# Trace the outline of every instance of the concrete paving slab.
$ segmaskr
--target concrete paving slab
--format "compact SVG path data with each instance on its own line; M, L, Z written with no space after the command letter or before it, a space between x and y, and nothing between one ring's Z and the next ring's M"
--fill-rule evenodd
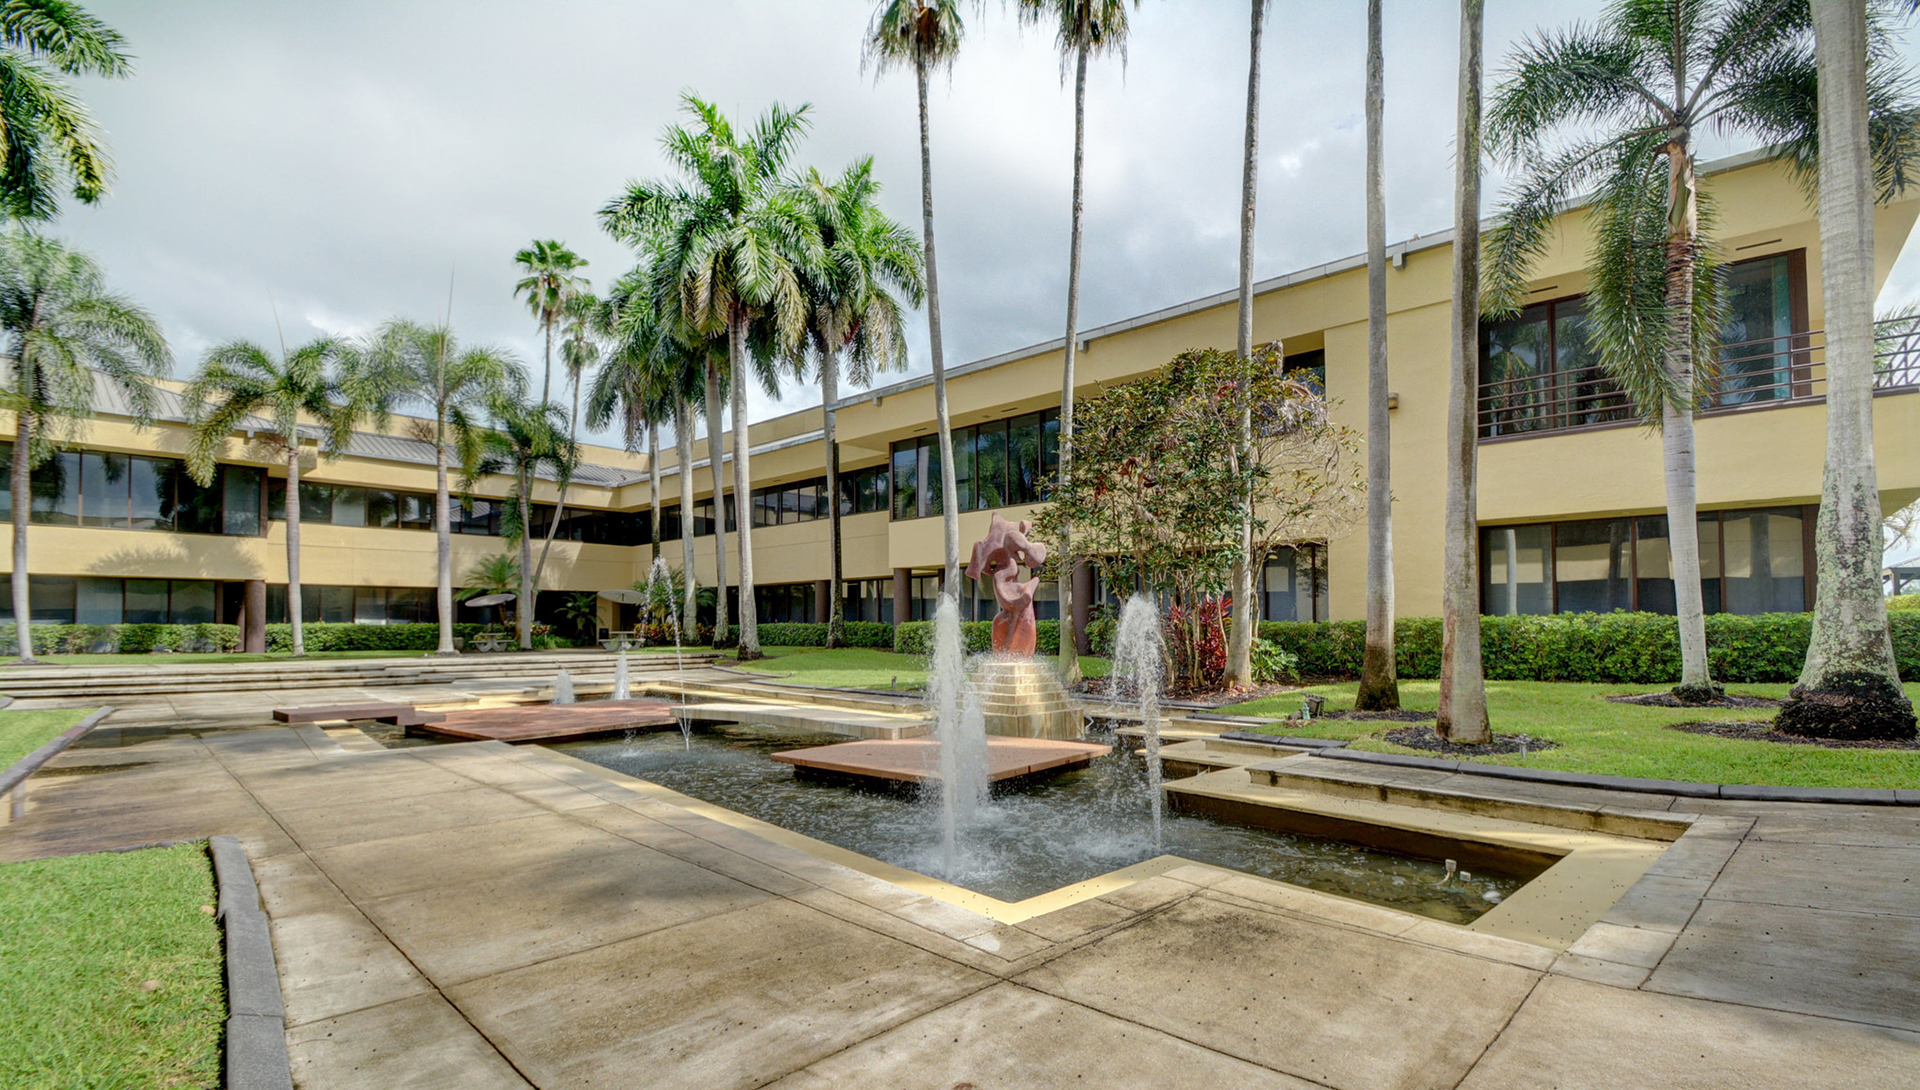
M963 941L971 946L1010 962L1048 952L1055 948L1055 944L1017 925L1009 924L998 924L990 931L969 937Z
M296 1086L310 1090L530 1090L530 1084L438 993L410 998L288 1030L288 1051Z
M1676 933L1614 925L1602 922L1594 924L1566 952L1570 954L1652 970L1660 962L1674 942Z
M1920 918L1920 845L1901 847L1873 847L1748 840L1739 847L1713 884L1709 898L1783 904L1861 912L1901 914Z
M1851 808L1801 807L1799 812L1763 814L1756 819L1748 839L1764 841L1793 841L1862 846L1912 846L1920 843L1920 810L1877 807L1858 812Z
M1647 869L1646 875L1710 881L1716 878L1741 843L1737 838L1701 836L1691 831L1666 849Z
M1314 1084L1211 1051L1163 1033L1011 984L1001 984L872 1038L773 1084L773 1090L837 1090L844 1087L885 1087L891 1090L951 1090L956 1087L989 1087L995 1090L1053 1090L1062 1086L1084 1085L1110 1090L1157 1090L1229 1087L1251 1090L1309 1090Z
M1056 943L1072 942L1092 933L1130 920L1135 915L1132 911L1099 899L1086 901L1022 921L1017 926Z
M1548 977L1530 995L1508 1027L1461 1084L1461 1090L1623 1090L1627 1088L1687 1088L1693 1090L1912 1090L1920 1085L1920 1036L1734 1005L1628 991L1564 977Z
M1642 877L1602 918L1602 922L1625 927L1633 927L1677 933L1684 927L1711 885L1710 879L1673 877L1649 873Z
M1562 953L1554 962L1550 970L1553 974L1568 976L1616 988L1633 989L1640 987L1651 974L1648 968L1569 953Z
M359 900L378 899L423 889L466 883L483 874L512 871L529 866L558 864L570 861L585 866L590 857L631 846L628 841L560 815L544 812L478 827L455 827L316 850L311 856L330 879Z
M297 1026L433 991L431 986L368 919L337 893L330 902L308 905L305 910L271 916L270 921L287 1026Z
M276 811L276 817L300 846L310 852L348 844L384 839L431 830L479 826L547 813L543 808L490 788L473 787L421 796L396 795L362 797L350 805L332 804Z
M741 911L712 917L453 987L448 994L468 1017L502 1045L521 1071L542 1086L632 1086L711 1089L758 1086L986 986L993 978L787 901L767 901Z
M1920 963L1920 917L1880 916L1707 899L1649 979L1647 989L1920 1031L1920 979L1913 968Z
M483 852L474 854L476 879L458 885L441 885L360 903L366 914L443 990L451 984L657 930L690 919L726 913L767 898L761 891L670 857L623 843L621 849L575 856L545 864L497 871L485 867Z
M1491 1042L1540 975L1534 971L1285 915L1222 903L1209 894L1188 899L1017 976L1017 982L1300 1078L1344 1088L1453 1086Z
M816 887L814 883L756 858L667 827L619 806L603 804L597 807L571 811L567 816L685 861L693 863L769 893L785 896L797 894Z

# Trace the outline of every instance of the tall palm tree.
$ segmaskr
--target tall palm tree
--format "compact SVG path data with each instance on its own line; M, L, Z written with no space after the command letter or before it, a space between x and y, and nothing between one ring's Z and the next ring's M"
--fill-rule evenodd
M907 364L902 311L895 291L917 306L924 292L921 245L905 228L885 215L875 203L881 186L872 178L872 159L864 158L849 166L834 183L810 170L803 184L827 259L805 280L810 312L803 349L793 353L795 366L802 368L810 355L821 385L830 543L830 595L827 647L844 643L844 605L842 587L842 531L835 406L842 367L848 380L863 387L871 383L874 373Z
M482 434L478 460L465 468L463 488L468 488L485 475L507 475L512 482L502 536L518 546L520 583L515 609L518 641L523 651L532 649L532 624L536 613L538 588L531 550L532 502L534 490L543 473L558 480L569 479L577 462L577 450L567 432L563 409L546 402L533 404L508 396L497 396L489 407L492 428Z
M1368 43L1365 100L1366 134L1366 219L1368 299L1368 531L1365 654L1354 707L1364 710L1390 710L1400 708L1396 669L1391 476L1391 427L1387 341L1384 174L1383 155L1383 64L1381 0L1368 0Z
M1913 707L1901 688L1881 586L1882 523L1873 444L1873 169L1869 115L1869 16L1861 3L1814 0L1812 7L1817 73L1822 288L1826 314L1826 383L1828 423L1823 492L1815 532L1817 588L1811 640L1803 672L1775 721L1793 734L1912 739L1917 732Z
M554 342L554 334L570 301L589 286L586 280L575 274L589 263L557 240L537 240L515 255L515 260L524 275L516 285L515 297L525 296L530 310L540 324L545 339L542 402L550 401Z
M154 317L123 296L107 291L102 271L89 257L57 241L21 231L0 233L0 367L4 368L0 407L14 413L15 427L11 472L13 541L12 598L21 663L34 663L30 626L28 533L32 469L46 461L58 441L72 437L92 414L100 378L120 388L137 427L150 423L154 396L148 378L164 376L171 368L171 355Z
M454 655L455 607L451 553L451 515L450 468L476 462L486 409L497 396L519 396L526 380L519 364L508 352L491 346L463 348L448 324L428 326L397 319L384 324L371 339L351 397L367 408L379 430L387 430L391 412L398 406L430 407L433 419L410 422L411 437L433 446L436 476L434 524L437 548L438 655Z
M1266 0L1251 0L1250 55L1243 160L1237 327L1237 352L1246 372L1241 381L1250 386L1252 363L1252 325L1254 234L1257 192L1260 62ZM1240 556L1232 570L1233 602L1225 684L1233 689L1252 685L1251 651L1258 618L1254 588L1257 575L1253 565L1254 539L1254 512L1250 489L1240 505ZM1242 393L1239 444L1241 458L1246 458L1252 447L1252 399Z
M569 441L577 450L582 384L586 373L599 362L601 352L595 327L597 322L604 322L600 314L604 304L583 286L563 307L562 318L567 332L561 346L562 361L572 394L572 405L568 426ZM571 482L571 473L561 477L555 506L546 528L541 553L534 572L534 582L539 582L565 512L565 505Z
M957 0L881 0L870 22L863 49L864 62L873 65L877 74L899 67L911 68L915 76L918 100L921 162L923 247L931 366L934 390L937 439L940 457L944 555L943 592L957 596L960 564L956 477L946 385L934 231L928 93L930 74L951 65L965 33Z
M0 6L0 115L0 212L18 221L48 220L58 212L58 191L64 186L83 203L94 204L107 192L110 163L93 118L61 76L125 77L133 70L120 34L69 0L13 0Z
M1477 549L1477 432L1480 228L1481 120L1483 0L1461 0L1457 101L1456 158L1447 469L1444 523L1443 643L1436 731L1442 739L1459 744L1480 744L1491 740L1481 652Z
M1118 52L1124 60L1129 29L1126 0L1017 0L1022 22L1053 25L1064 68L1070 57L1074 67L1075 117L1068 285L1062 375L1062 400L1059 423L1058 478L1065 482L1071 475L1075 367L1078 345L1078 310L1082 249L1085 96L1088 61L1095 56ZM1077 626L1073 623L1072 583L1074 563L1069 526L1063 526L1060 548L1059 600L1060 606L1060 672L1069 686L1080 679Z
M1589 190L1595 244L1586 269L1591 282L1586 329L1606 371L1627 393L1637 413L1662 433L1669 533L1682 657L1681 697L1704 700L1716 692L1708 670L1697 527L1693 414L1699 405L1701 379L1715 373L1721 308L1710 233L1712 205L1696 179L1694 133L1703 126L1784 146L1789 159L1810 183L1818 154L1817 77L1805 0L1710 0L1671 4L1619 0L1594 24L1541 35L1521 46L1490 102L1486 133L1496 154L1518 169L1520 180L1504 201L1503 220L1487 239L1486 289L1489 314L1516 314L1528 293L1528 276L1556 235L1555 215L1571 199ZM1866 62L1870 141L1883 193L1903 184L1915 143L1911 96L1884 48Z
M346 450L358 408L350 393L354 348L346 341L325 336L293 350L282 349L279 355L246 340L231 341L209 349L184 394L189 406L191 431L186 459L188 471L203 486L212 482L216 459L239 427L246 426L284 457L287 471L285 517L288 611L294 658L305 655L300 567L300 463L303 439L309 435L303 416L319 431L319 456L335 457Z
M778 385L770 351L790 350L805 333L807 307L801 279L822 260L817 231L786 169L807 124L805 104L794 111L772 105L746 134L738 133L717 108L689 93L682 102L693 124L670 126L662 142L667 156L681 175L680 181L635 184L601 211L603 223L616 236L635 242L650 238L656 246L656 294L676 306L679 324L699 337L725 336L731 388L741 659L760 658L753 595L747 378L754 371L771 393ZM718 376L710 364L707 375L710 459L715 475L716 537L724 534L724 505L719 475Z

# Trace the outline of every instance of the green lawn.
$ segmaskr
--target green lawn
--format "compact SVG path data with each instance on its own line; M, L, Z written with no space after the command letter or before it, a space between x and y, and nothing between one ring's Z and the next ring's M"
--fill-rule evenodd
M924 686L926 677L924 657L863 648L844 648L764 647L765 658L756 662L741 664L722 658L723 664L754 672L773 674L793 673L786 681L795 684L830 687L880 689L916 689ZM1082 672L1091 677L1105 677L1109 665L1105 658L1081 657Z
M208 908L215 903L215 887L204 843L166 848L76 856L0 865L0 1060L0 1085L15 1089L211 1087L219 1084L225 1003L220 932Z
M1667 723L1708 720L1763 721L1771 718L1772 709L1680 709L1619 704L1605 699L1607 695L1653 691L1654 686L1494 681L1487 682L1491 720L1496 733L1521 733L1562 743L1559 749L1474 760L1584 773L1742 784L1892 788L1920 788L1920 752L1841 749L1717 738L1664 729ZM1382 740L1385 732L1408 724L1373 721L1322 720L1305 729L1280 722L1261 728L1262 732L1354 740L1352 748L1379 752L1420 753ZM1285 716L1303 703L1298 693L1287 693L1221 709L1237 714ZM1437 681L1401 681L1403 705L1430 711L1437 707ZM1351 709L1356 683L1312 686L1301 691L1326 695L1329 710ZM1729 685L1729 693L1776 698L1786 696L1787 684ZM1908 696L1920 701L1920 683L1907 684Z
M0 710L0 770L7 768L69 728L91 713L91 709L63 709L17 710Z

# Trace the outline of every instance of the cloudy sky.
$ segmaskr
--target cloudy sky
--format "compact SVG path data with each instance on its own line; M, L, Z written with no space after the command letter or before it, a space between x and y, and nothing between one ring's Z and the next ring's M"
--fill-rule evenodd
M391 315L438 319L448 308L463 338L507 345L538 366L538 328L513 293L513 254L534 238L561 238L590 260L589 277L605 286L631 265L630 254L598 230L593 213L632 179L660 176L659 133L675 118L681 91L697 91L742 123L771 103L811 104L812 130L798 158L827 172L871 154L893 216L918 229L918 150L911 76L863 73L859 46L873 5L866 0L329 0L93 0L87 5L126 35L138 69L130 81L86 81L81 90L108 132L118 171L113 192L98 208L73 210L57 227L103 261L114 284L157 312L185 375L209 345L238 336L273 344L276 308L287 339L362 332ZM1128 59L1097 62L1089 79L1083 327L1230 288L1235 279L1248 16L1245 0L1148 0L1137 10ZM1020 27L1001 3L968 10L968 37L949 79L936 83L932 106L936 216L948 361L962 362L1055 337L1063 331L1073 106L1049 35ZM1265 278L1362 249L1364 5L1358 0L1271 0L1264 65L1257 275ZM1449 227L1457 7L1437 0L1388 0L1385 44L1389 239ZM1491 76L1512 44L1536 29L1594 17L1599 0L1494 0L1485 27ZM777 400L755 391L755 416L818 403L817 391L794 386ZM1920 259L1907 259L1888 288L1889 299L1920 294ZM927 369L924 318L914 322L913 371ZM1742 150L1744 142L1707 140L1705 154Z

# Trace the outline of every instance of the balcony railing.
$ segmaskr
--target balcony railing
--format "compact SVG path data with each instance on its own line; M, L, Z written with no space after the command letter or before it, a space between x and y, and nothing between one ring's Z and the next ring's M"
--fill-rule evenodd
M1551 372L1481 383L1479 398L1479 436L1488 439L1554 432L1635 420L1636 414L1627 393L1595 366L1583 370ZM1719 350L1718 374L1702 384L1700 409L1704 414L1792 405L1819 399L1825 395L1825 331L1810 331L1723 345ZM1920 317L1904 317L1876 322L1875 390L1920 390Z

